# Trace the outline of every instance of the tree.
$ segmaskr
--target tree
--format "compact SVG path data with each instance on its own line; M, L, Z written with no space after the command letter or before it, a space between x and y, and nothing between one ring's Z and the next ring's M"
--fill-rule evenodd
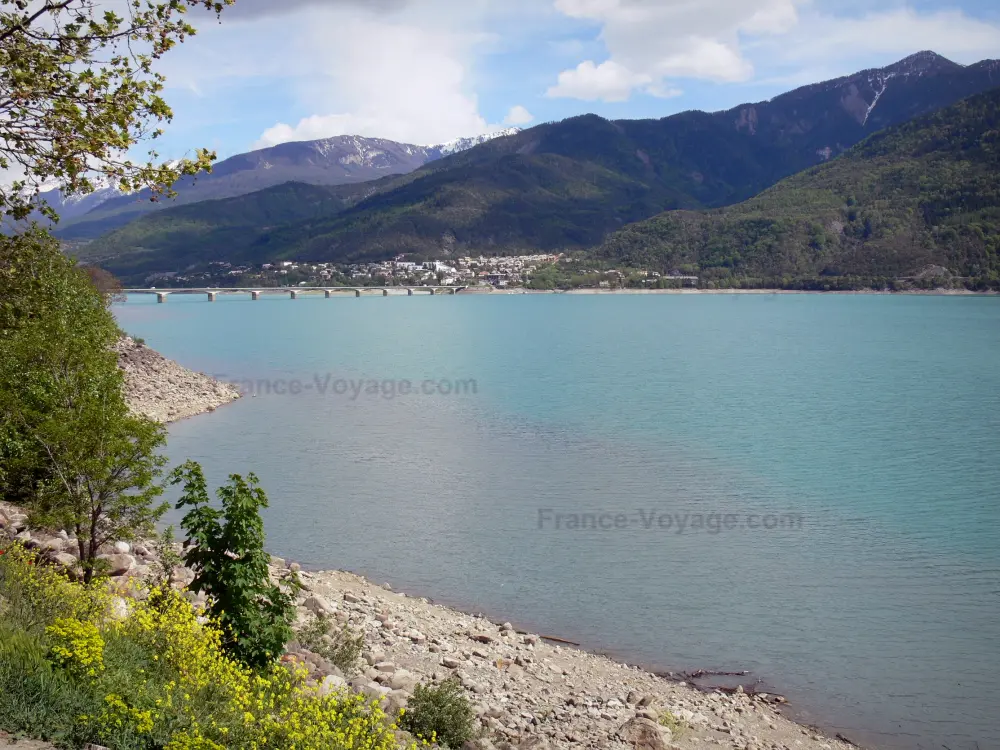
M97 266L86 266L84 270L94 287L106 297L110 302L121 303L125 302L127 298L120 281L111 273Z
M124 17L112 10L100 12L97 0L0 0L0 169L12 171L19 178L11 187L0 187L0 217L27 218L42 183L56 180L68 194L93 192L95 176L102 175L125 193L149 188L155 200L181 175L193 175L210 166L216 155L198 149L193 158L174 163L154 164L159 155L150 149L148 162L134 162L126 155L134 145L161 136L160 124L173 118L171 110L161 96L165 78L154 70L155 61L196 30L183 16L189 8L201 7L218 14L235 0L126 0ZM50 207L44 213L56 219Z
M209 609L228 635L224 647L236 658L251 667L262 667L278 659L294 632L291 626L295 616L294 596L271 581L269 575L270 556L264 551L265 534L260 509L268 506L267 497L252 472L245 478L231 474L229 483L216 491L222 509L211 507L203 471L198 463L189 460L171 475L172 484L184 484L184 492L177 504L177 510L189 508L180 525L187 534L185 563L195 571L195 577L189 588L196 592L204 592L209 598Z
M61 253L57 243L44 232L34 230L24 235L0 238L0 491L28 506L33 525L63 528L75 533L86 582L94 577L101 548L111 542L132 539L150 532L167 506L154 504L163 489L156 482L166 461L158 452L165 441L163 426L130 413L124 396L122 375L112 346L121 334L108 307L108 299L91 284L86 274Z

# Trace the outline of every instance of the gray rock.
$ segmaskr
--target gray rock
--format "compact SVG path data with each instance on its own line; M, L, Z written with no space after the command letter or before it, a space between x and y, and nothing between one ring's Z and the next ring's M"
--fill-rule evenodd
M350 592L345 592L343 596L344 601L351 603L360 603L361 599L352 593Z
M115 577L124 575L130 572L135 566L135 560L131 555L125 554L115 554L111 555L99 555L97 559L107 563L109 575Z
M394 672L391 677L389 683L390 687L394 690L403 690L411 693L418 682L418 679L416 675L404 669L399 669Z
M76 566L79 561L75 555L65 552L61 552L52 556L53 562L66 568L72 568Z
M462 663L459 659L452 657L446 657L441 658L441 665L447 668L454 669L461 667Z
M332 614L336 611L337 607L321 596L313 594L306 599L304 603L304 607L318 616L328 616Z
M341 690L347 687L348 682L339 676L331 674L326 676L320 685L319 690L320 696L324 697Z
M114 543L113 547L115 554L122 555L128 555L131 551L131 545L124 541L118 541Z
M534 737L520 743L517 747L518 750L556 750L555 746L546 738L540 737Z
M391 717L399 713L400 710L406 708L410 696L405 690L394 690L386 696L386 713Z
M396 671L396 665L393 663L388 661L384 661L375 664L374 667L378 672L389 673Z
M650 719L636 717L625 723L619 731L622 740L631 744L637 750L670 750L666 737L669 737L669 731Z
M62 552L67 542L57 537L41 542L40 547L41 550L48 553L57 553Z

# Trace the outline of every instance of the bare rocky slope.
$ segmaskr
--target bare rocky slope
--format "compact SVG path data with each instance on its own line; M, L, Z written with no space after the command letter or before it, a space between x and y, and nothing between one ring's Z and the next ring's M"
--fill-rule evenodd
M219 381L205 374L194 372L164 357L154 350L128 337L123 337L116 346L120 366L125 375L127 400L135 412L164 423L172 422L216 409L239 398L241 394L236 387Z

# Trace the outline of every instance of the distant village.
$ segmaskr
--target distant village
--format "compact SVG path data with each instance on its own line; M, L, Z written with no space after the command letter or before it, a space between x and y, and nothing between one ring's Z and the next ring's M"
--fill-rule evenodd
M590 286L602 288L661 285L667 280L693 286L698 281L696 276L668 275L648 271L582 268L571 258L562 254L538 254L519 256L496 256L462 257L450 262L439 261L408 260L404 254L387 261L356 264L340 264L324 262L282 261L257 265L211 262L204 270L160 276L156 281L167 286L275 287L344 286L488 286L501 289L525 287L550 288L557 282L574 281L573 286Z

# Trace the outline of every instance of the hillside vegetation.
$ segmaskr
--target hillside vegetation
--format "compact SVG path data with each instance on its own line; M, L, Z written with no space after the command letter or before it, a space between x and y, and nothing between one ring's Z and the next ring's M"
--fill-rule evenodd
M783 178L832 158L876 131L990 88L999 66L990 60L966 68L929 53L922 53L889 67L799 89L772 100L715 113L688 112L657 120L609 121L590 114L536 127L431 163L411 174L354 186L307 218L296 214L279 188L257 194L260 208L270 205L267 222L248 211L232 222L230 207L248 206L239 198L167 210L98 239L87 252L133 282L152 272L178 270L193 262L295 259L337 262L385 258L401 252L418 252L435 258L468 253L518 253L582 249L601 244L609 233L667 210L720 207L748 199ZM181 246L185 257L174 257Z
M742 204L713 211L672 211L613 233L596 253L609 262L671 271L684 270L721 283L748 286L817 286L831 288L885 283L901 277L914 277L915 282L939 283L942 276L968 277L970 285L996 285L1000 279L1000 88L871 137L840 158L794 176Z

